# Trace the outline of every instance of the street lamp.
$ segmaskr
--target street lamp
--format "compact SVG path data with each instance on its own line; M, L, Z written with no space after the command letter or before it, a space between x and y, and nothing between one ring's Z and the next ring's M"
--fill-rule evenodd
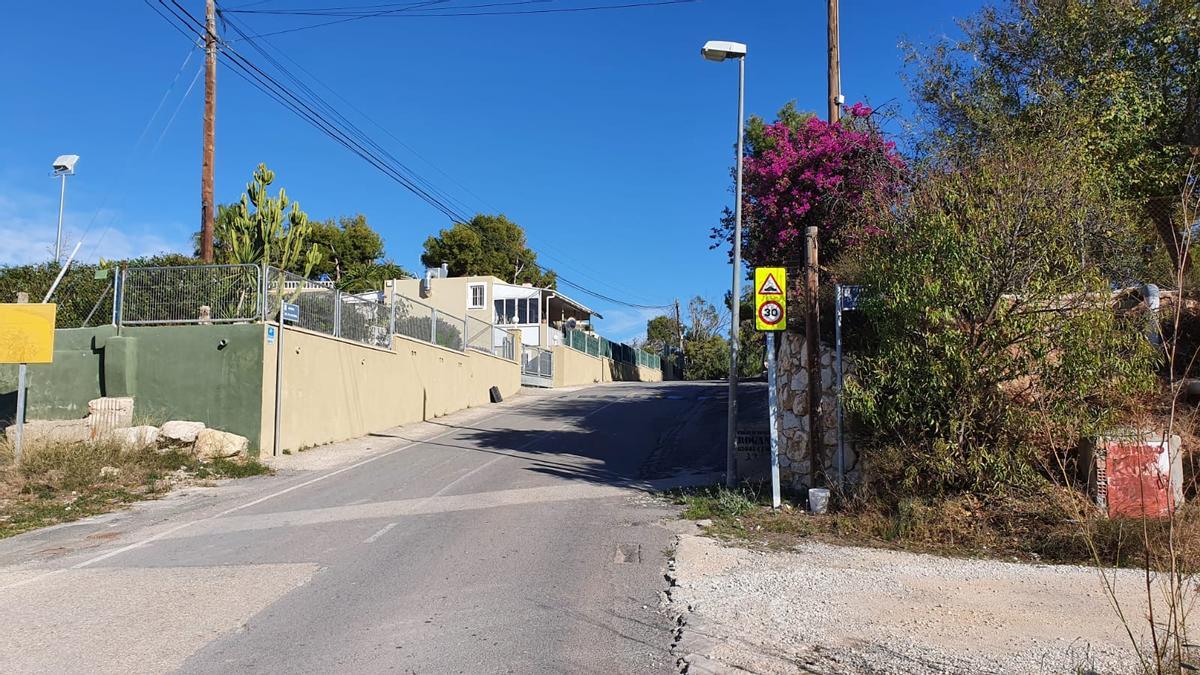
M61 155L53 161L53 175L61 178L60 204L55 249L55 262L59 263L61 256L62 230L66 183L67 176L74 175L75 166L79 159L79 155Z
M733 247L733 256L730 357L728 408L726 485L731 488L735 486L735 445L736 441L738 364L741 257L742 187L744 121L744 85L746 44L727 41L708 41L701 49L702 56L707 60L721 62L727 59L737 59L739 64L736 163L735 225Z

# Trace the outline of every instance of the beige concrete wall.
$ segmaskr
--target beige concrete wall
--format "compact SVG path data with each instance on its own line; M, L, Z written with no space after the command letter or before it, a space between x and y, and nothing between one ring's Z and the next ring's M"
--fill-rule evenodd
M620 363L604 357L595 357L565 346L558 346L553 349L554 359L554 386L559 387L623 381L662 382L662 371L633 364Z
M496 385L504 396L510 396L520 389L520 364L486 354L470 351L463 353L396 335L394 350L381 349L289 327L284 336L284 374L281 449L293 450L348 439L490 402L488 389ZM265 346L262 448L269 454L274 442L274 411L276 342Z
M663 371L658 369L650 368L638 365L637 368L639 381L644 382L663 382Z
M554 387L578 386L602 382L604 371L602 367L602 360L561 344L553 349Z

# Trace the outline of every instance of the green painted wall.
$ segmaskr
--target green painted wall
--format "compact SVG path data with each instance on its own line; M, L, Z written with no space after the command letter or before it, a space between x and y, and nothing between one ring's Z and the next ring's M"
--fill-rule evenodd
M149 327L125 327L119 337L111 327L56 330L55 363L30 367L28 418L33 419L71 419L85 416L87 401L102 396L134 396L136 423L160 424L169 419L197 420L219 429L248 437L255 448L259 447L262 411L263 327L259 324ZM0 366L0 419L11 419L15 412L16 366Z
M31 419L76 419L86 416L88 401L104 395L103 354L105 342L116 333L111 325L92 328L62 329L55 332L54 363L28 365L28 393L27 416ZM18 365L0 365L0 420L7 421L14 418L16 409L16 389Z

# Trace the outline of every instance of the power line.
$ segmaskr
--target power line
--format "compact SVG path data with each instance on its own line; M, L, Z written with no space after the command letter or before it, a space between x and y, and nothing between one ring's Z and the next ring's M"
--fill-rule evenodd
M294 65L352 110L360 115L368 122L377 128L402 147L474 198L482 205L493 210L499 210L488 204L486 200L461 183L392 132L330 86L290 56L286 52L264 40L265 43L273 47L275 51ZM252 36L245 39L252 41ZM244 34L243 30L238 33Z
M429 182L401 163L314 91L253 41L256 36L245 35L245 31L234 23L229 23L234 31L241 35L261 54L302 90L300 94L294 93L227 43L223 43L220 53L235 74L400 184L455 222L469 223L470 218L452 204L453 200L442 194ZM175 0L157 1L174 19L158 13L191 40L186 28L207 31L206 27ZM585 294L611 303L636 309L665 309L671 306L630 303L599 292L572 281L541 265L531 263L544 273L553 273L558 281ZM340 120L344 127L329 119L321 110ZM167 6L168 1L176 7Z
M433 168L480 201L485 201L418 153L360 109L347 100L292 58L283 50L276 48L278 53L293 64L319 84L398 143L423 160ZM253 38L248 38L247 42L283 71L296 85L311 93L310 88L298 78L290 73L258 45ZM588 274L581 269L577 269L580 275L590 280L618 291L623 294L634 295L637 294ZM229 17L225 17L232 29L239 35L246 35L245 30ZM569 267L575 266L552 254L543 252L544 255ZM331 109L332 113L349 123L336 109ZM373 146L390 156L392 155L372 141ZM466 206L442 193L446 197L457 203L459 207ZM498 210L491 206L491 210Z
M125 159L116 182L109 184L99 206L93 214L79 240L83 241L88 236L104 208L108 205L113 193L114 185L123 188L127 186L125 179L131 166L133 157L138 151L170 95L175 89L196 50L194 46L189 48L179 68L164 91L152 113L143 126L136 140ZM89 259L97 253L101 244L117 219L118 215L114 214L102 231L96 243L92 246L90 254L83 259Z
M285 16L337 16L344 17L334 20L257 34L252 37L265 37L286 34L370 18L405 18L505 16L587 12L641 8L694 3L699 0L653 0L631 3L548 9L503 10L476 12L453 11L467 7L450 7L427 9L420 7L405 7L368 13L338 12L316 12L310 10L247 10L243 13L267 13ZM526 2L494 3L497 4L526 4ZM424 5L441 4L435 1L419 4ZM238 10L225 10L232 13Z
M291 72L265 49L252 38L248 38L247 43L299 89L306 93L311 101L342 123L354 138L362 142L384 157L407 171L420 186L442 201L452 206L460 216L471 209L462 202L439 188L433 183L411 170L385 148L371 138L337 109L322 98L300 78ZM229 26L240 35L245 35L245 31L233 21L229 21ZM307 73L305 69L288 56L281 50L275 50ZM310 73L307 74L336 95L331 88Z
M407 167L391 158L393 164L381 158L367 146L371 145L371 141L351 124L349 130L328 119L319 109L336 110L309 89L310 99L293 92L226 43L219 52L233 72L366 161L454 221L464 221L466 216L419 184L420 178ZM203 31L205 27L175 0L168 0L175 8L168 6L166 0L158 0L159 4L170 13L178 24Z
M368 5L316 8L274 9L256 10L226 10L232 13L270 15L303 16L353 16L366 18L413 11L421 12L487 8L550 3L556 0L511 0L481 4L438 7L454 0L425 0L420 2L387 3ZM380 8L392 8L381 11Z

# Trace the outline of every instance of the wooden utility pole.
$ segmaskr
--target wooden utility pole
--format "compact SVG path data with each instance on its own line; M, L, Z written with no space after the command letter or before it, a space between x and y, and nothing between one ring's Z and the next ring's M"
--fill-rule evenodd
M205 98L203 129L201 205L202 216L201 220L200 253L201 260L206 263L213 263L213 229L215 209L214 204L214 175L216 75L217 45L215 0L206 0L206 29L204 41L206 55Z
M677 298L674 303L675 307L675 314L678 336L678 343L680 352L682 353L684 348L684 330L681 318L681 313L679 300Z
M839 34L838 13L838 0L827 0L828 24L828 115L830 123L837 122L840 118L841 102Z
M805 233L805 317L806 367L808 378L809 446L811 462L811 478L814 487L824 470L824 447L821 421L822 405L820 356L821 348L818 293L819 285L818 227L808 226Z

